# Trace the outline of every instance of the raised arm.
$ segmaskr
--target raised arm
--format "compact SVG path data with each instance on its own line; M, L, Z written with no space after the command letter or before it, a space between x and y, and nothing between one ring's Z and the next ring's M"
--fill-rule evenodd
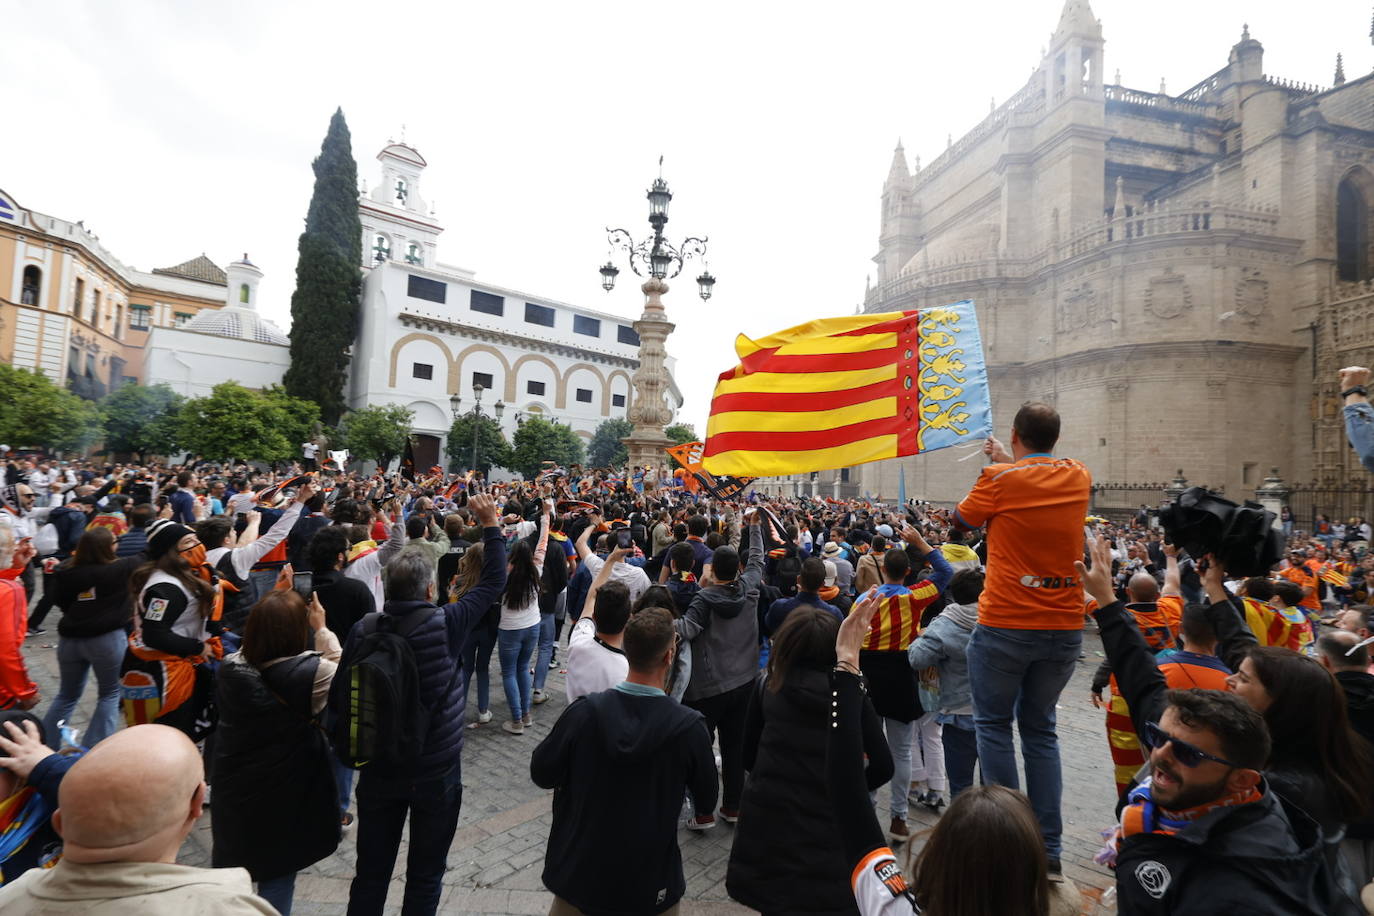
M1182 596L1181 577L1177 556L1177 549L1176 545L1165 543L1162 548L1166 558L1166 568L1163 586L1160 593L1161 597Z
M588 590L581 612L582 616L590 616L594 618L593 610L597 593L600 587L610 580L615 564L622 562L629 551L616 547L602 564Z
M1201 578L1209 601L1208 616L1217 638L1217 655L1233 671L1238 670L1242 661L1251 648L1258 645L1258 641L1245 621L1243 613L1224 585L1224 568L1210 555L1207 559L1207 567L1202 573Z
M408 542L404 521L399 519L391 522L388 538L375 555L380 567L385 567L400 554ZM392 504L392 515L399 515L395 510L394 500Z
M546 499L543 503L543 511L540 518L539 536L533 556L535 566L542 573L548 540L551 505Z
M235 572L242 578L246 578L253 566L287 537L300 515L304 504L314 494L314 486L308 483L301 487L296 499L267 531L247 546L233 548L231 559ZM250 515L250 526L252 517L260 517L260 513L255 512Z
M594 513L588 517L588 523L580 533L574 545L576 553L579 559L584 562L593 554L589 546L589 541L592 535L600 525L600 514Z
M1143 723L1158 720L1166 704L1167 683L1142 635L1122 603L1116 599L1112 586L1110 546L1100 537L1092 540L1090 547L1092 567L1088 569L1082 561L1074 561L1085 590L1099 605L1094 613L1099 625L1105 652L1115 674L1122 695L1127 701L1138 734L1144 734Z

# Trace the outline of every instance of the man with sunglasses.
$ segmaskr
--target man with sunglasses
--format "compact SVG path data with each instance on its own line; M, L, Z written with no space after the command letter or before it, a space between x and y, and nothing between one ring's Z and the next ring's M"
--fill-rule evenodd
M1205 914L1237 912L1291 916L1298 914L1356 914L1352 902L1339 893L1326 864L1320 828L1308 815L1270 790L1261 772L1270 753L1270 738L1263 718L1239 697L1218 690L1170 690L1145 640L1112 592L1110 547L1099 538L1091 544L1091 567L1075 562L1086 592L1098 602L1097 617L1105 650L1150 758L1137 786L1127 794L1118 827L1097 860L1116 866L1119 911L1124 916L1139 914Z

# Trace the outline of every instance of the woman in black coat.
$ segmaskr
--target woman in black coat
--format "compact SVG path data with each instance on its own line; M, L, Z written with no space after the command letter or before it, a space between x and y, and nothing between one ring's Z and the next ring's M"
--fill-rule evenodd
M747 713L744 755L748 773L726 877L726 888L732 898L763 913L858 914L850 884L850 867L840 845L825 776L827 732L831 709L830 673L835 664L835 640L840 621L831 613L802 605L791 612L773 638L767 674L757 685ZM865 697L862 726L868 789L873 791L890 780L894 768L880 719Z
M273 590L249 611L240 651L226 658L217 676L218 729L214 749L214 816L212 821L213 867L246 867L258 885L258 893L285 916L290 915L296 872L330 855L338 846L341 829L332 757L319 723L341 652L337 637L325 626L325 611L316 596L308 606L294 590Z
M51 576L44 578L54 586L54 603L62 609L57 656L61 678L58 693L42 720L48 745L56 750L61 748L62 738L59 722L70 721L84 690L88 673L94 673L97 684L97 704L80 743L89 749L118 729L120 718L120 672L127 645L127 630L133 615L129 584L132 575L147 559L142 553L121 559L116 559L116 540L109 528L99 527L83 532L72 556L58 565Z

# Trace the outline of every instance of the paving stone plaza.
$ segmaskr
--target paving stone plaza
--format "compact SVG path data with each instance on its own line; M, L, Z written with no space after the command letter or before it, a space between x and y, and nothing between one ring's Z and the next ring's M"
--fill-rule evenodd
M561 672L549 675L550 702L534 708L535 726L523 736L508 736L498 726L504 706L497 661L493 656L491 673L494 722L468 731L462 759L464 795L460 825L450 851L440 912L456 914L546 914L553 899L540 882L553 795L531 784L528 773L530 752L566 706ZM1064 875L1084 893L1084 912L1092 916L1097 896L1114 882L1111 873L1091 861L1100 843L1099 831L1112 822L1114 794L1102 712L1093 708L1088 698L1092 672L1101 659L1099 639L1091 625L1084 636L1085 654L1062 697L1058 715L1064 775ZM722 822L707 833L679 833L688 891L680 909L684 916L721 916L754 912L729 900L724 883L733 829ZM335 854L299 873L293 913L303 916L343 913L355 864L354 825ZM42 692L41 711L57 689L56 635L53 629L27 639L25 659ZM212 808L188 839L178 859L183 865L210 866ZM396 865L387 913L400 913L406 854L404 841ZM937 818L920 805L911 808L910 821L915 844ZM83 727L95 700L92 680L78 708L76 726ZM878 792L880 806L886 806L886 791Z

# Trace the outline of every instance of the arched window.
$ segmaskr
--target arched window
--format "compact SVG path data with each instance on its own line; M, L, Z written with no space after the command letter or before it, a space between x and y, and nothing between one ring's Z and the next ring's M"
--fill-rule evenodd
M241 284L239 292L239 301L243 304L249 304L250 300L250 290L249 285L245 283L246 284Z
M1336 222L1337 250L1336 255L1338 279L1345 282L1365 281L1371 278L1370 263L1369 202L1361 185L1369 186L1368 174L1356 169L1341 182L1337 190Z
M418 243L412 242L408 244L405 259L407 263L418 265L423 265L423 258L421 246Z
M35 306L40 304L42 277L41 271L38 267L31 265L25 267L22 274L21 299L21 304Z
M379 234L374 236L373 254L375 263L380 263L389 259L391 250L390 241L385 235Z

